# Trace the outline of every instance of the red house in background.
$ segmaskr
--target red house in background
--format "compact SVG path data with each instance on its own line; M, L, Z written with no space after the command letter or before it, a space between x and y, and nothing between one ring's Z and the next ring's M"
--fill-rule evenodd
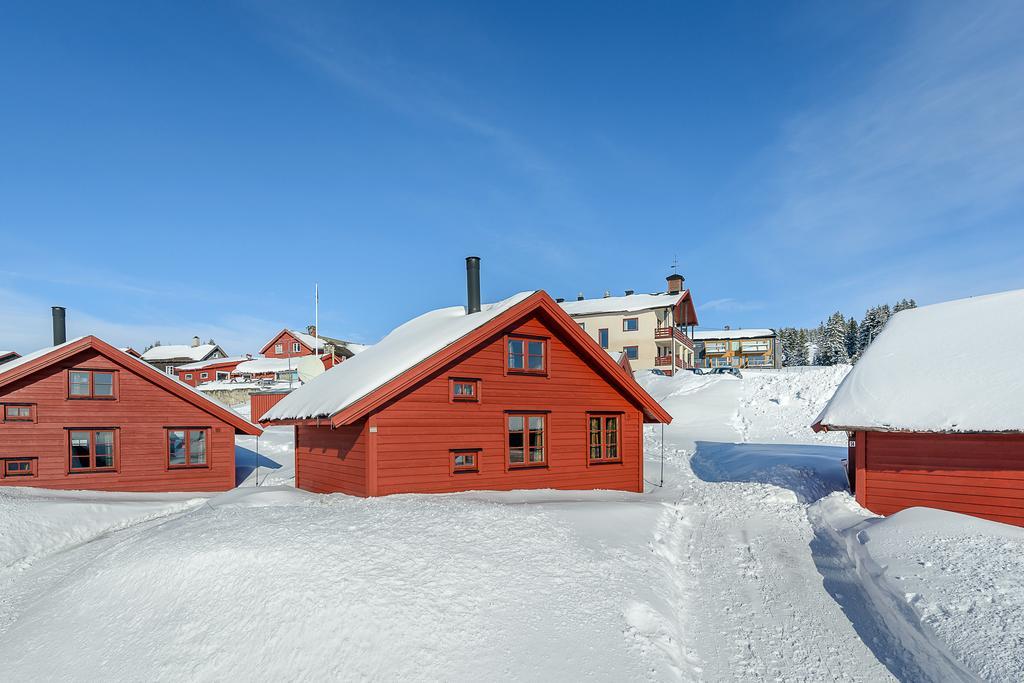
M117 491L220 491L235 487L235 434L259 435L263 431L221 404L184 385L154 367L90 335L39 351L0 367L0 485Z
M461 306L426 313L391 332L385 339L289 394L261 418L265 424L293 424L296 430L296 486L307 490L368 496L413 492L447 492L478 489L504 490L534 488L643 490L643 423L668 423L672 418L592 339L544 292L524 293L482 308L471 284L469 312Z
M962 343L945 345L940 353L922 353L923 347L958 327L969 328L972 338L1002 342L1024 337L1024 289L901 311L892 317L846 378L812 427L817 431L847 431L849 438L849 475L858 503L883 516L911 507L931 507L975 516L1024 527L1024 382L1019 372L1007 368L1002 355L979 353L977 345Z
M319 335L315 326L310 326L307 333L295 330L283 329L276 335L261 349L260 353L267 358L294 358L317 354L328 369L361 351L366 346L351 342Z
M174 369L179 380L188 385L195 387L208 382L230 379L231 374L241 363L252 359L248 355L239 357L219 358L178 366Z

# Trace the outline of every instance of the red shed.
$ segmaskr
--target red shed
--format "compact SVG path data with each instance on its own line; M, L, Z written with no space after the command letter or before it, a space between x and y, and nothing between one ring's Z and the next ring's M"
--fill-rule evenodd
M291 393L262 417L265 424L296 424L296 486L307 490L368 496L412 492L448 492L478 489L505 490L534 488L643 490L643 423L668 423L672 417L544 292L526 292L477 310L471 294L469 312L462 306L431 311L397 328L384 339Z
M892 318L845 379L813 426L814 430L843 430L849 433L849 476L859 504L876 513L887 515L909 507L922 506L963 513L1024 527L1024 381L1016 370L1007 368L1000 354L979 352L977 346L960 339L929 351L938 339L949 339L950 330L968 329L975 340L1017 340L1024 336L1024 289L902 311Z
M146 363L90 335L47 348L0 367L0 485L119 491L220 491L235 487L235 434L260 435L262 430L221 404L184 385Z

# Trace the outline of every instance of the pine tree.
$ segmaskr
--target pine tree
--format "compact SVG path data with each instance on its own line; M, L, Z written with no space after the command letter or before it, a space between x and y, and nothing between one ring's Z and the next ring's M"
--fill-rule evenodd
M852 359L857 353L859 349L859 327L855 318L851 316L846 323L846 328L845 345L848 358Z
M847 323L844 315L837 310L824 325L820 338L817 365L835 365L849 362L849 355L846 349Z
M148 346L144 349L144 352L156 347L161 346L161 341L158 340Z
M808 365L812 364L811 351L810 347L811 343L807 329L802 328L798 331L797 338L797 345L798 349L797 356L798 361L797 364L802 365Z
M799 342L799 333L796 328L789 327L780 329L779 339L779 343L782 349L783 357L783 365L787 367L799 366L804 364L806 360L806 352Z
M912 299L901 299L893 308L893 314L897 313L903 310L912 309L917 307L916 300Z

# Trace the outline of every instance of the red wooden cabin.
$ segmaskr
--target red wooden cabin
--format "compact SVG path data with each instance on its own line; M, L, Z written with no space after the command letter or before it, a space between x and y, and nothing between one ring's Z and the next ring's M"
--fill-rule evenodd
M184 383L194 387L210 382L230 379L230 375L237 367L241 363L251 359L249 356L212 359L179 366L174 369L179 380Z
M0 368L0 485L117 491L220 491L235 487L235 434L260 435L263 430L228 409L146 363L90 335L28 355Z
M893 317L854 367L813 426L816 431L848 431L850 481L860 505L883 516L914 506L937 508L1024 527L1024 382L1016 371L1006 368L998 354L982 354L970 344L949 344L939 353L924 353L920 350L958 325L968 327L976 339L1018 339L1024 332L1024 289L903 311Z
M469 314L462 306L434 311L402 325L378 343L291 393L263 416L265 424L294 424L296 432L296 486L307 490L369 496L415 492L449 492L478 489L504 490L538 488L643 490L643 424L670 422L671 416L635 382L629 373L602 349L544 292L524 293Z

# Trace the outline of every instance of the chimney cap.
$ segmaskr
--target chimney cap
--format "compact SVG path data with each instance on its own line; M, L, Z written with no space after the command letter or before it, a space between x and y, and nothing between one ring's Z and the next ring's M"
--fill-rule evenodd
M577 301L581 301L585 299L583 292L579 292L577 296Z
M630 296L634 294L635 292L636 291L632 289L628 289L624 291L626 296Z
M556 298L556 303L562 303L566 300L564 298L558 297L560 298Z
M193 336L192 343L193 344L191 344L193 348L200 346L200 340L199 336Z
M684 281L685 279L683 275L676 273L674 273L668 276L667 276L666 280L672 281L673 280Z

